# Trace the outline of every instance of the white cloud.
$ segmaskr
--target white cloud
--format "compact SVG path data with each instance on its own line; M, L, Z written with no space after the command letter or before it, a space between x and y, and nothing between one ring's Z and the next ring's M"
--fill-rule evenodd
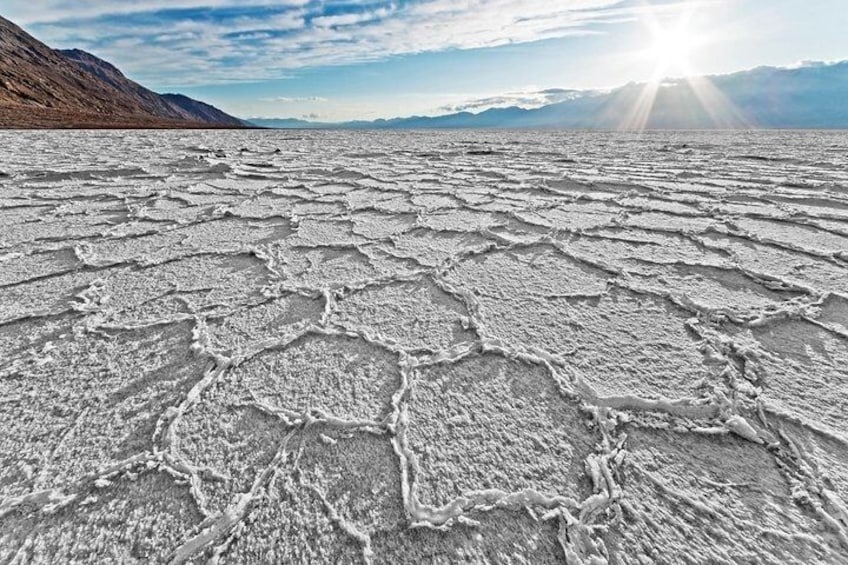
M474 112L479 112L494 108L502 108L515 106L528 109L566 101L593 94L596 91L583 91L563 89L547 89L543 90L530 90L468 99L462 102L445 105L441 107L439 111L451 113L467 111Z
M394 5L385 8L381 8L376 10L356 13L350 13L322 16L317 17L312 20L312 25L321 28L325 28L349 26L371 22L388 17L395 11Z
M27 24L39 37L56 46L85 48L121 67L132 77L151 84L178 86L283 78L296 69L371 61L399 55L455 49L488 47L597 32L598 25L634 14L645 7L623 7L619 0L419 0L401 5L391 0L338 0L330 3L325 0L151 0L97 1L45 0L35 9L31 0L7 0L6 15ZM193 19L169 13L167 17L156 13L160 9L207 8L202 18ZM114 14L128 14L117 19Z
M94 19L103 16L148 13L165 10L178 10L198 8L218 9L225 8L242 8L246 6L260 7L265 6L278 8L289 7L301 7L308 4L310 0L141 0L40 0L36 3L29 0L6 0L3 7L3 16L19 24L52 23L68 20Z
M268 102L291 103L320 102L318 103L328 102L328 99L323 97L318 96L296 97L291 97L279 96L281 97L265 98L260 99L261 101Z

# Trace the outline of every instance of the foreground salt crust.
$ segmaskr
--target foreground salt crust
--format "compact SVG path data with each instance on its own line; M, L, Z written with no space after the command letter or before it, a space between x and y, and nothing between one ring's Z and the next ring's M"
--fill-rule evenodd
M0 299L0 562L559 563L848 563L848 136L843 133L694 133L632 134L456 132L0 132Z

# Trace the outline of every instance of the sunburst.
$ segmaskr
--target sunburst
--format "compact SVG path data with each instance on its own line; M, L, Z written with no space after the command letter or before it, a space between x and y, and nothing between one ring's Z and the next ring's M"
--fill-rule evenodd
M621 129L632 130L642 130L647 126L658 94L664 80L671 75L680 76L685 78L699 102L716 126L729 127L742 124L741 115L724 95L706 78L697 76L697 70L692 61L693 57L713 40L709 33L695 28L692 24L696 6L696 2L689 2L678 13L676 18L662 17L658 9L646 4L644 22L649 31L652 43L640 56L653 62L654 68L650 79L644 86L634 104L626 110L624 119L621 124Z

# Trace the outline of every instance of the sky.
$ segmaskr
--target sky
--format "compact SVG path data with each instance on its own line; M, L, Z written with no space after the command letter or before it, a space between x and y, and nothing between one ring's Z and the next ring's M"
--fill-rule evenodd
M81 48L115 64L129 77L158 92L179 92L209 102L238 117L276 117L328 122L481 110L508 105L534 107L568 98L570 89L608 89L631 82L648 82L661 75L722 74L764 65L791 66L807 61L848 60L848 6L846 0L529 0L36 0L0 0L0 13L54 48Z

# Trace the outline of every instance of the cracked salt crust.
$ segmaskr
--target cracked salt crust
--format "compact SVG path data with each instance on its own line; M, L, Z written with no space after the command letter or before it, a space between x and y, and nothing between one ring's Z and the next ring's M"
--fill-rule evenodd
M732 133L428 132L81 132L1 132L0 183L0 536L0 562L341 563L843 563L848 561L848 405L848 139L843 132L766 132L747 135L743 148Z

